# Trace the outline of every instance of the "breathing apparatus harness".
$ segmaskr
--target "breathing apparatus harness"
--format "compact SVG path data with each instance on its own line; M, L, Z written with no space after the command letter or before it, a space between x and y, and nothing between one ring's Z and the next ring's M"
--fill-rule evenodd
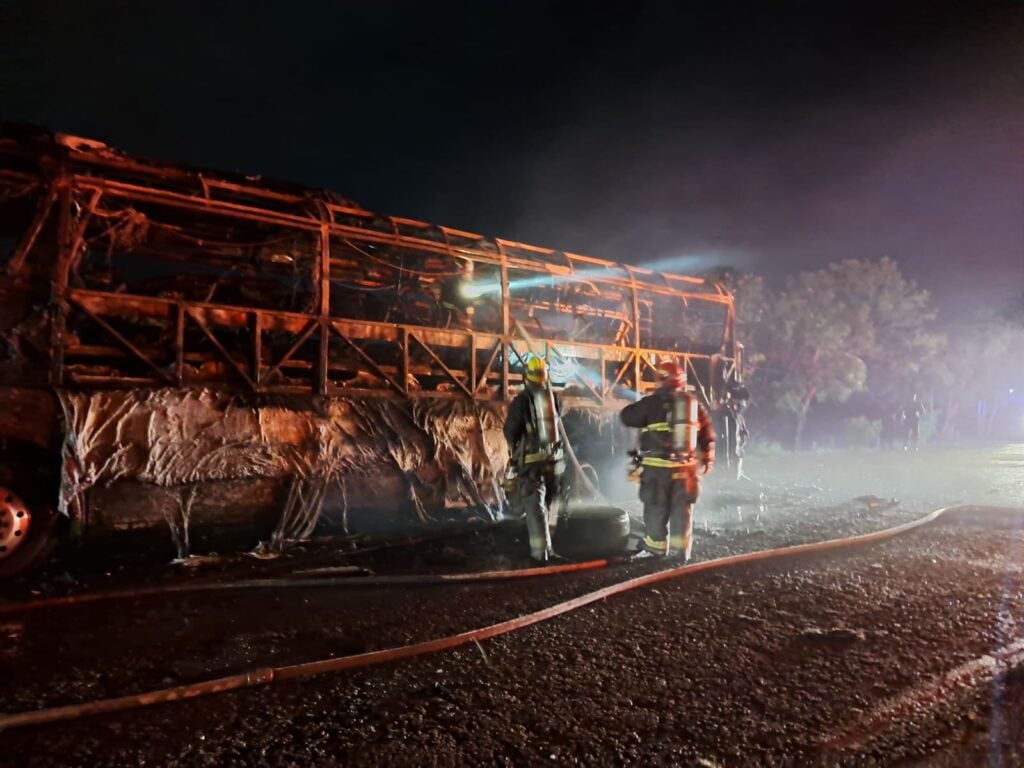
M672 391L670 398L664 404L664 420L649 423L641 429L638 440L643 440L643 436L649 432L667 437L664 448L641 450L639 443L636 449L629 451L631 459L629 477L630 481L638 482L644 468L649 467L678 469L697 465L697 439L699 427L698 398L683 389Z
M563 459L562 442L559 435L558 423L559 417L555 403L553 389L548 385L528 385L530 418L526 422L526 434L517 447L517 465L520 473L527 465L544 461L558 462ZM537 449L530 453L525 452L528 441Z

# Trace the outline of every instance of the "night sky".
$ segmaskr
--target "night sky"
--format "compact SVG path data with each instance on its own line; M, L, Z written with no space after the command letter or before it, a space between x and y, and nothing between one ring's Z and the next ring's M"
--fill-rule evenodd
M331 189L373 210L634 263L675 260L675 271L697 271L721 263L776 276L843 258L893 257L947 308L958 312L1024 288L1024 3L1014 0L714 3L624 2L386 2L263 2L168 0L0 0L0 119L29 122L100 139L130 152L207 167L245 171Z

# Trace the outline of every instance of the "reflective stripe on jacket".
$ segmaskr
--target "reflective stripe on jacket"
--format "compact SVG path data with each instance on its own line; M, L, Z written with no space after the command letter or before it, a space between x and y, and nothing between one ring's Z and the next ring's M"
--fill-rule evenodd
M619 416L626 426L641 429L640 447L642 465L652 467L677 468L694 464L698 450L706 456L713 456L715 436L707 413L692 394L661 388L655 392L625 407ZM695 415L696 424L689 423ZM686 418L679 418L684 411Z

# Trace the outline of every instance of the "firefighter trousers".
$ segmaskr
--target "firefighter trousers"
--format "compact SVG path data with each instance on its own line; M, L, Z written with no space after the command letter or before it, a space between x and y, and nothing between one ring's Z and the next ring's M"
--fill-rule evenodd
M641 475L640 498L643 505L645 532L644 548L656 555L667 555L671 548L688 559L692 545L692 518L693 506L699 495L699 482L695 467L670 468L645 466Z
M547 560L552 551L550 532L547 517L547 513L554 501L564 495L563 475L555 472L554 462L539 462L528 466L518 476L516 492L516 507L518 512L525 515L526 519L531 557L537 560Z

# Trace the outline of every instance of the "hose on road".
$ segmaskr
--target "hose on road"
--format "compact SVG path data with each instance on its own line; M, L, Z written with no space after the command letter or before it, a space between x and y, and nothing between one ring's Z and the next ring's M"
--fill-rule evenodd
M357 668L434 653L505 634L557 617L612 596L672 579L704 572L768 560L829 551L882 541L921 527L936 520L953 508L941 508L913 521L871 533L842 538L740 554L661 570L611 585L537 611L484 627L428 641L363 653L279 667L263 667L232 676L121 697L28 712L0 715L0 730L69 720L100 714L105 714L209 694Z
M327 588L351 588L405 586L423 586L518 579L561 574L602 568L614 563L625 562L626 557L619 557L520 569L453 574L436 574L377 576L363 576L357 575L309 578L281 577L166 585L124 590L90 593L43 599L29 602L17 602L0 605L0 615L23 613L49 608L62 607L114 600L123 600L174 594L244 589L265 589L322 587Z

